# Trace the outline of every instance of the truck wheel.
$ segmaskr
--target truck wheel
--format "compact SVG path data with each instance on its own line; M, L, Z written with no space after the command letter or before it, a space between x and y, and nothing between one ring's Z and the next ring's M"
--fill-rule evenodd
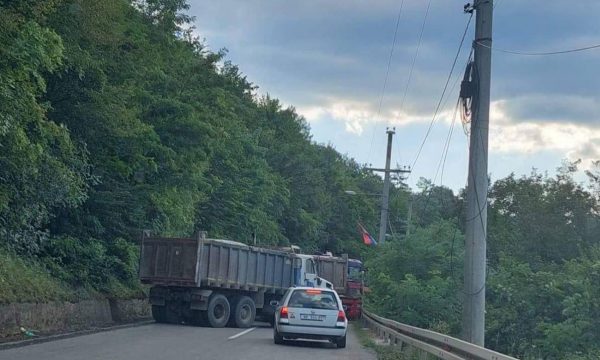
M165 323L166 321L166 307L164 306L152 305L152 315L154 319L157 323Z
M342 337L338 338L335 342L337 346L337 348L345 348L346 346L346 335L345 335Z
M230 319L230 323L233 319L235 326L242 328L247 328L253 325L255 320L256 312L256 307L254 301L249 297L245 296L241 296L234 301L232 319Z
M231 311L230 304L228 300L224 295L220 294L213 294L210 298L207 311L207 318L209 323L211 327L218 328L224 327L228 323L230 316Z

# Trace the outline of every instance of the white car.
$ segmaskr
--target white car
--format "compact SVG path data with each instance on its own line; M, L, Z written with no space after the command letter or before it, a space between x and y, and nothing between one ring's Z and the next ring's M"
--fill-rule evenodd
M340 298L334 290L309 287L293 287L288 289L280 302L273 301L271 305L279 307L275 313L274 336L274 344L283 344L286 339L323 339L328 340L336 344L338 348L345 348L348 322Z

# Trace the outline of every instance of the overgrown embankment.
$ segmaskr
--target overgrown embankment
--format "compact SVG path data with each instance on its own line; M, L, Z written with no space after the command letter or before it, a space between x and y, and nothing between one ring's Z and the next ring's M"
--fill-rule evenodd
M328 146L313 143L307 122L291 107L285 108L275 98L256 96L256 86L249 82L236 66L225 60L225 51L211 52L193 33L185 1L157 0L41 0L0 2L0 248L7 259L3 301L43 301L49 299L85 299L97 296L130 297L140 292L137 283L137 240L143 228L165 235L189 236L196 230L245 242L251 241L254 232L260 244L297 244L307 251L327 250L357 254L364 250L356 239L356 219L368 226L376 221L376 203L364 196L349 197L344 190L354 189L369 193L377 190L382 180Z
M24 338L21 329L33 330L36 336L85 329L118 323L136 321L149 318L150 309L141 286L113 288L112 291L102 293L93 288L76 288L52 275L45 266L35 261L25 260L10 252L0 250L0 342L20 339Z

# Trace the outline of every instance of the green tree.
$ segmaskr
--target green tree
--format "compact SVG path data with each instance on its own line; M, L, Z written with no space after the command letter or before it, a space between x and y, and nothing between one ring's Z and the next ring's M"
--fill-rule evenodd
M45 76L59 71L63 58L63 44L60 37L53 31L40 25L36 20L42 21L45 15L52 9L54 1L36 3L25 2L2 4L0 8L0 98L0 184L0 237L3 244L23 252L37 253L47 237L47 224L57 209L73 208L85 201L89 173L85 149L78 148L71 140L69 130L47 118L48 104L40 99L46 90Z

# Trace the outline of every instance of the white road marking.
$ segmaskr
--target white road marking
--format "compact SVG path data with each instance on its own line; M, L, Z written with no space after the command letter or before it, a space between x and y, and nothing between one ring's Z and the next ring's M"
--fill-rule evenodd
M252 327L239 333L229 337L228 340L232 340L244 335L256 329L256 327Z

